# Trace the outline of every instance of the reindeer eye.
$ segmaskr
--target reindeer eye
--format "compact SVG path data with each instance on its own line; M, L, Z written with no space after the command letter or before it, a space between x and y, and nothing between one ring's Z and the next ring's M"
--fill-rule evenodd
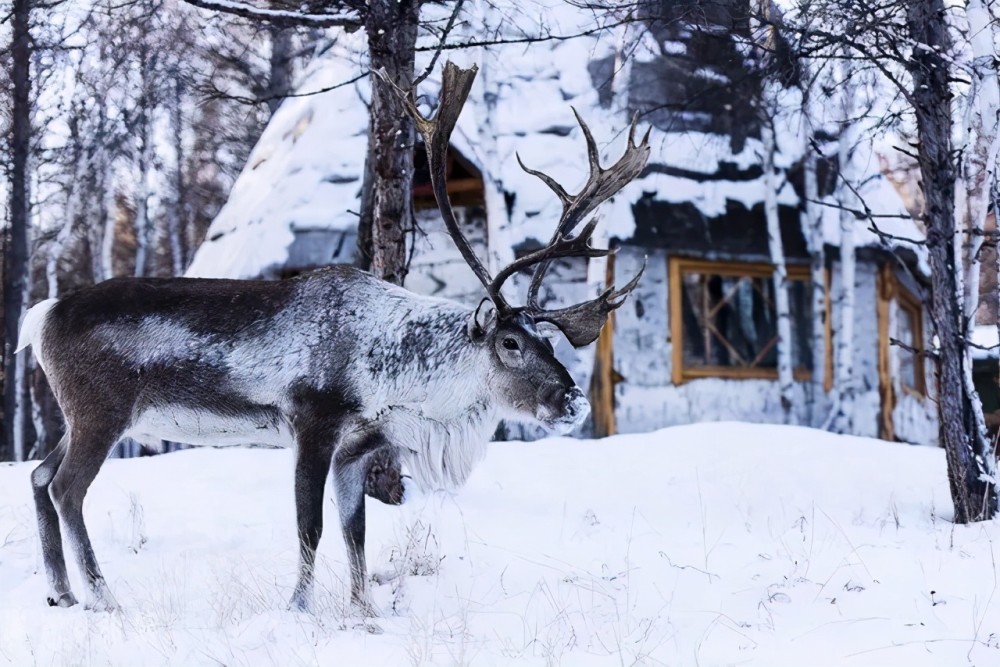
M518 350L519 348L517 341L514 339L509 337L503 339L502 343L505 349L512 350Z

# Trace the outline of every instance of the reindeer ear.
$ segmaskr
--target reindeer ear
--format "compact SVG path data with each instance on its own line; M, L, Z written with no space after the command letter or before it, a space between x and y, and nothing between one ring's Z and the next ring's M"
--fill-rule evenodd
M490 299L484 298L473 313L469 320L467 328L468 334L470 338L473 342L481 342L489 332L495 327L497 320L496 308Z

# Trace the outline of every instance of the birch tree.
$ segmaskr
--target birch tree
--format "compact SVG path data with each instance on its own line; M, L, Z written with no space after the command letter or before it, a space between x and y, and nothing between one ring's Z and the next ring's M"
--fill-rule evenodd
M5 320L4 369L4 415L5 437L0 446L0 460L23 460L25 455L23 416L25 412L21 401L24 391L23 381L24 373L23 355L14 355L19 325L24 309L29 254L28 235L30 214L29 167L31 147L32 100L31 95L32 81L31 76L32 44L31 25L33 6L32 0L13 0L11 8L11 50L9 79L11 84L11 127L7 141L10 168L9 191L9 232L4 255L4 316Z
M858 126L853 120L853 96L856 91L849 83L850 69L845 66L841 98L841 125L837 143L838 149L838 180L841 184L836 190L836 197L839 207L840 288L837 301L839 324L836 336L835 373L834 385L835 393L829 428L840 433L853 433L854 421L855 380L854 375L854 332L856 293L856 228L859 222L856 212L862 209L851 185L858 182L853 154L858 142Z
M764 197L764 208L770 260L774 268L772 280L775 307L777 342L777 369L780 399L785 423L794 423L794 365L792 355L792 336L788 286L787 265L781 233L778 198L778 192L784 184L776 172L775 159L779 151L775 135L775 126L784 121L780 100L785 81L781 81L784 62L779 62L779 35L771 20L772 7L767 3L761 2L761 12L764 22L757 26L754 47L761 88L757 102L760 127Z
M818 24L784 24L785 29L799 31L802 55L833 58L844 48L851 59L867 64L892 86L913 116L918 140L915 149L925 206L921 218L928 237L924 246L930 269L930 318L939 347L934 351L938 374L939 439L945 450L956 523L965 523L993 518L998 512L996 463L983 426L982 407L971 380L971 360L968 348L969 324L968 276L964 248L967 223L958 224L958 216L965 217L955 202L968 201L966 188L954 144L953 85L965 72L960 48L956 48L951 20L965 8L945 5L944 0L894 0L874 6L858 0L810 1L808 11L823 18ZM982 46L973 47L977 52L974 68L989 78L993 36L984 36ZM990 34L982 14L983 3L970 0L966 7L973 12L968 19ZM987 88L985 101L978 100L987 84L980 81L971 104L988 110L992 93ZM995 124L996 117L983 116L986 124ZM992 148L987 147L982 154L988 162ZM975 145L962 153L977 154ZM992 142L996 134L981 137ZM971 175L977 177L984 172L980 169ZM987 179L991 165L985 164Z
M819 201L819 186L817 170L818 156L811 142L812 128L805 124L805 155L803 165L804 214L802 218L803 235L806 240L810 259L810 291L812 322L811 339L812 377L812 399L813 413L811 417L813 425L818 425L819 412L815 407L822 404L821 397L825 396L826 374L826 303L827 297L825 240L823 230L823 214ZM810 118L810 96L807 91L803 91L803 119Z
M968 240L965 310L966 317L973 325L979 302L980 272L980 251L984 237L984 229L991 189L996 181L997 154L1000 147L997 119L1000 112L1000 91L997 78L994 22L983 0L968 0L965 13L968 25L968 42L972 58L970 70L971 84L963 117L964 146L961 151L960 182L957 191L959 198L958 213L963 216Z
M777 329L777 363L780 397L785 423L794 423L793 403L794 381L793 372L791 323L788 292L787 268L781 233L777 195L779 187L778 180L775 170L775 157L777 150L773 125L774 119L772 114L762 118L761 129L761 139L763 154L764 209L768 236L768 245L771 262L774 267L773 283Z

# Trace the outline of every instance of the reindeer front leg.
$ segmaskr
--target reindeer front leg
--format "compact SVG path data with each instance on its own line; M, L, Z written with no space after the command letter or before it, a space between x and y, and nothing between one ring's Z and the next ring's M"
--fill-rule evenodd
M367 615L375 615L368 596L365 554L365 489L372 453L386 446L387 442L380 431L363 433L342 443L334 454L333 473L341 524L349 559L351 574L351 601Z
M323 508L326 479L330 471L337 429L332 424L330 428L301 428L297 438L297 457L295 469L295 493L300 554L299 578L289 606L293 609L305 611L311 609L316 554L323 528Z

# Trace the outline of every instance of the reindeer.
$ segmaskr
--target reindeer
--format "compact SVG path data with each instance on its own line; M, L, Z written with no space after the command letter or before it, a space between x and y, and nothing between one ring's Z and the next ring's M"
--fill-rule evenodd
M560 257L605 257L610 251L591 247L592 221L573 236L582 219L638 175L648 159L648 134L635 145L633 121L625 154L609 169L600 166L597 146L585 122L577 115L587 143L591 174L580 193L571 196L549 176L520 165L546 183L562 202L562 214L549 245L518 259L491 277L463 236L448 197L444 173L449 139L477 72L446 63L438 112L433 119L422 117L410 95L405 99L426 144L433 190L450 236L488 294L475 310L448 300L419 296L348 266L335 266L281 281L116 278L34 306L24 319L18 349L31 345L65 416L67 432L57 447L31 474L51 606L69 607L77 603L68 581L59 519L90 589L89 608L109 610L117 607L98 565L83 518L83 498L112 447L124 436L144 441L174 440L195 445L262 444L296 447L295 490L299 544L299 571L290 607L307 611L311 602L316 551L322 534L325 480L332 469L340 522L349 557L352 602L370 613L366 588L364 487L369 461L377 454L394 450L419 486L459 486L466 480L501 419L527 420L564 434L581 424L590 411L587 400L538 328L541 322L556 326L576 348L594 342L608 316L634 290L642 270L621 290L609 288L592 301L557 310L541 309L537 299L549 261ZM512 307L500 291L511 275L534 266L526 307Z

